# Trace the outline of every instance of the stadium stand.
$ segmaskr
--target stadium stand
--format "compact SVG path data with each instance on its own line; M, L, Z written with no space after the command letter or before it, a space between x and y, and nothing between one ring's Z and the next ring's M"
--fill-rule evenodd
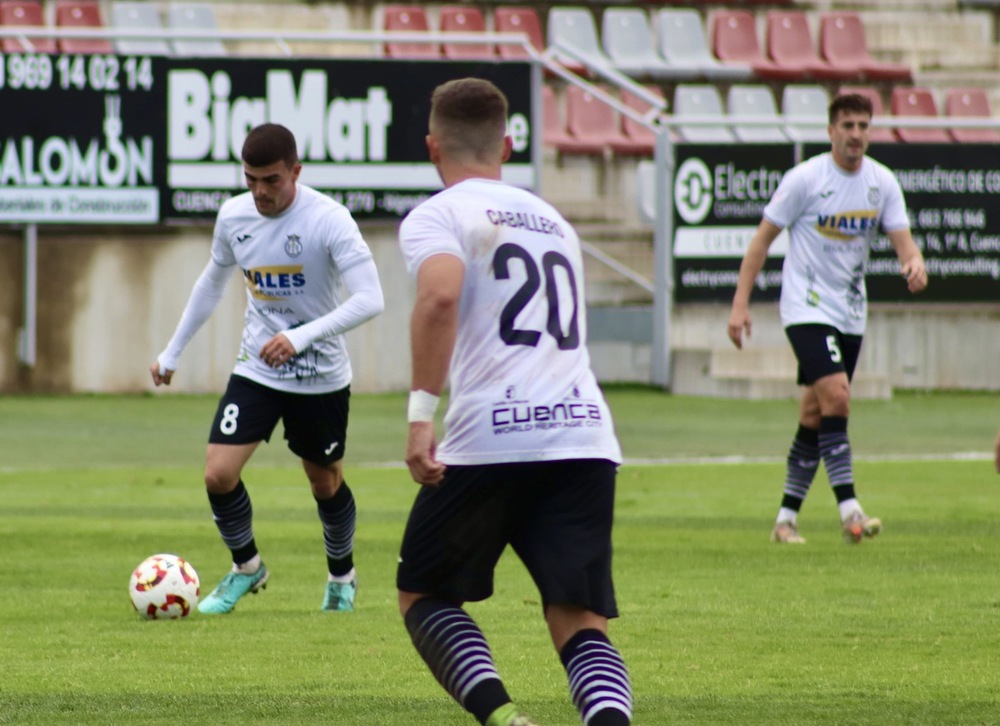
M659 52L670 68L672 78L683 81L704 79L716 82L749 80L752 76L752 70L749 64L736 62L722 63L712 55L707 42L707 33L700 14L696 10L685 8L663 8L656 11L654 24Z
M611 61L601 48L593 15L588 7L555 6L549 10L547 18L547 37L549 46L560 45L572 47L576 52L584 57L590 67L612 66ZM556 60L561 64L579 74L583 75L588 73L586 65L582 65L574 59L563 54L556 54Z
M420 5L386 5L382 12L382 29L386 31L424 32L428 31L430 27L427 14L424 7ZM384 55L389 58L402 59L436 59L441 57L441 49L439 44L430 42L394 42L385 42L383 47Z
M763 85L735 84L728 89L727 104L729 116L751 116L772 121L770 126L733 125L733 132L739 141L765 143L783 143L788 141L788 137L781 129L783 122L779 116L773 95L769 87Z
M945 101L945 116L960 118L992 118L988 96L982 88L951 88L946 90ZM1000 143L1000 129L994 128L949 128L949 132L957 142L966 143Z
M545 43L539 16L533 7L499 6L494 10L494 27L497 32L520 32L527 35L533 47L540 52L545 50ZM498 45L498 53L501 59L508 60L522 60L529 57L528 51L519 46L511 45Z
M218 26L213 7L208 3L173 3L168 6L167 17L167 27L177 30L216 30ZM174 39L172 43L173 52L180 56L220 57L229 55L225 46L219 39Z
M45 27L46 25L42 3L36 0L5 0L0 3L0 25L9 26ZM56 53L56 39L44 38L37 38L28 40L33 50L40 53ZM0 52L7 53L19 53L29 51L29 48L16 38L1 38L0 43Z
M929 89L917 87L894 87L891 92L890 103L891 112L898 116L913 116L938 117L938 111L934 97ZM898 127L893 130L900 140L909 143L948 143L953 140L945 128L904 128Z
M480 33L486 31L485 19L481 11L475 6L453 5L440 7L439 14L439 24L442 32ZM445 58L453 60L492 60L496 58L496 50L494 45L490 43L476 44L462 44L443 42L442 51Z
M869 51L866 39L864 26L859 15L853 11L822 13L820 17L820 53L825 60L836 67L855 70L867 81L888 81L893 82L910 81L912 77L912 70L908 65L877 61Z
M712 48L715 56L724 63L733 62L749 64L755 76L764 80L779 81L798 81L805 80L807 76L807 69L797 67L786 67L767 59L762 52L758 39L755 16L747 10L717 10L712 17Z
M673 108L675 120L681 123L674 128L681 140L692 142L735 142L736 138L727 126L722 123L725 118L720 92L714 84L679 84L675 87ZM683 126L683 116L720 116L720 126Z
M800 11L772 11L767 12L767 47L769 57L780 66L792 69L804 69L808 78L820 81L832 81L859 80L861 76L859 69L851 68L832 64L820 58L812 38L806 14Z
M886 113L884 107L880 93L874 87L866 86L843 86L838 90L838 95L859 94L867 97L872 102L874 124L870 130L870 143L894 143L898 140L887 121L892 116Z
M566 89L566 126L568 134L585 148L584 153L603 154L605 148L617 145L623 150L632 146L620 130L616 111L590 93L575 85L569 85ZM602 87L603 92L609 90Z
M117 29L158 30L163 28L163 22L156 4L138 1L130 2L113 2L110 7L110 27ZM116 53L130 55L154 55L165 56L171 54L171 48L166 40L142 38L115 38L114 43Z
M665 61L656 51L648 15L644 10L636 8L612 7L605 10L602 20L602 33L603 49L615 68L626 75L638 78L662 79L670 76L671 69Z
M100 5L97 1L79 0L58 0L55 6L55 23L56 27L73 28L100 28L105 27ZM70 54L108 54L114 52L111 42L105 39L90 39L58 38L57 43L58 52Z
M781 108L787 126L793 135L793 139L809 142L825 142L829 140L828 131L828 113L829 97L826 90L820 85L790 85L783 88Z

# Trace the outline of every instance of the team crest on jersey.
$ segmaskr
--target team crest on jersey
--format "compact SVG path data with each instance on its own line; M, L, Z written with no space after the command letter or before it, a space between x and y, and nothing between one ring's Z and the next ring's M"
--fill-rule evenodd
M881 197L880 191L878 187L870 187L868 191L867 198L871 205L876 206L880 203Z
M285 246L285 250L288 255L293 258L299 256L303 250L303 246L300 240L300 235L288 234Z

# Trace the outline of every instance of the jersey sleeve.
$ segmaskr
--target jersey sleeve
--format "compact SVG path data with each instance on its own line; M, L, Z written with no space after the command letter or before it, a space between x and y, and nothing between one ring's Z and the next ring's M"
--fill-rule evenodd
M229 267L237 263L230 239L229 225L227 223L225 212L225 205L218 214L215 222L211 250L211 259L222 267Z
M781 228L789 227L801 214L804 208L807 195L807 182L802 165L795 167L784 175L776 191L764 209L763 216L766 220Z
M882 184L882 192L885 196L885 202L882 219L882 227L886 232L909 228L910 223L902 190L895 175L886 170Z
M437 254L451 254L466 263L466 255L458 236L458 232L447 211L440 207L425 203L422 207L416 209L407 216L400 225L399 243L409 275L415 276L423 262L430 257Z
M372 253L360 230L359 226L348 210L343 207L331 209L325 214L324 223L326 229L325 240L330 255L338 270L342 273L360 263L369 261L373 259Z

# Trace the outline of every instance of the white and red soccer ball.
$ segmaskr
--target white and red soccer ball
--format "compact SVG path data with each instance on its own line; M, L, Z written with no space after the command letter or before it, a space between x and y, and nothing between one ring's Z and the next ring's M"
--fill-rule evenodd
M187 617L196 607L200 594L200 582L197 573L191 564L182 558L172 554L156 554L145 559L133 571L129 584L129 594L136 611L146 619L177 619Z

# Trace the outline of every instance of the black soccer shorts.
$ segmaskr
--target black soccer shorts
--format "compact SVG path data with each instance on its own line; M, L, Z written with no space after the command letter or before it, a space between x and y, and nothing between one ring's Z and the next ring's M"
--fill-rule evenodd
M269 440L278 421L283 420L284 436L291 451L304 460L323 465L342 459L345 453L349 409L350 387L329 393L301 394L277 390L235 374L230 377L225 393L220 400L209 436L209 443L239 445Z
M832 326L823 324L799 324L789 326L784 330L798 361L798 374L797 383L801 385L810 385L825 376L840 372L846 373L849 380L853 378L862 343L862 336L842 333Z
M403 537L397 574L398 589L460 602L485 600L493 594L495 565L509 543L530 572L544 603L580 606L612 619L618 615L611 572L612 552L611 538L617 465L607 460L592 459L465 466L448 466L443 482L437 487L422 487L412 508Z

